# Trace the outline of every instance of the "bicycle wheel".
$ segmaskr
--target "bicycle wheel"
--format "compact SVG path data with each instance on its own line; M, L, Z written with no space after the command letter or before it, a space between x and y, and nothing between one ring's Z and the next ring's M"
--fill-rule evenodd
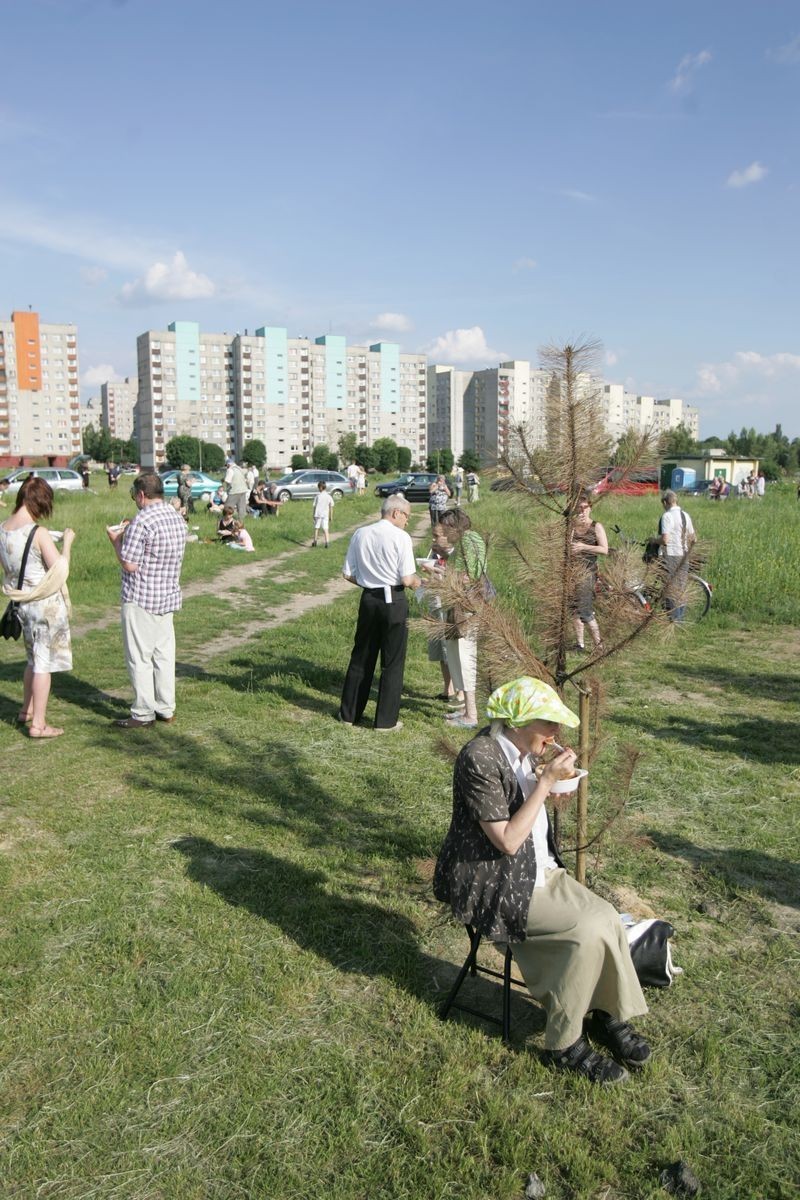
M706 615L710 607L712 595L711 587L705 580L694 574L690 574L687 581L685 591L683 621L689 624L697 623Z

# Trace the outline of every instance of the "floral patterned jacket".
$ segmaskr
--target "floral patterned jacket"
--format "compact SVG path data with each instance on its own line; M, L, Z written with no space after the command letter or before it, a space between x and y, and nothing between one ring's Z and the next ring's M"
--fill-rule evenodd
M536 865L532 835L528 837L514 855L507 855L494 846L481 828L480 821L507 821L524 801L515 773L500 745L490 737L487 726L462 748L454 768L452 821L437 860L434 878L434 894L439 900L450 904L454 915L460 922L473 924L489 940L516 942L525 940L528 911L536 877ZM549 849L560 866L564 865L556 852L548 824Z

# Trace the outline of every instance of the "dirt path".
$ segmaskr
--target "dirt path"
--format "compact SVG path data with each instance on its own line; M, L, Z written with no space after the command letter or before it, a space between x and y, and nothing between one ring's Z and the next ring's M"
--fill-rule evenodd
M354 587L338 575L316 593L298 594L284 604L279 611L271 614L260 614L257 620L251 620L213 639L204 645L204 657L209 658L226 653L265 630L282 625L320 607L349 592ZM309 552L310 546L304 546L285 551L267 560L262 559L238 562L207 579L196 580L182 588L184 602L194 597L212 594L219 595L221 590L245 590L251 582L260 578L269 570L271 580L276 578L273 573L275 565ZM76 639L89 633L105 630L120 621L120 606L116 606L86 626L78 624L72 627L72 636ZM420 540L429 528L428 514L415 521L411 535L414 540ZM330 534L331 543L351 536L357 526L353 526L346 530ZM366 524L378 519L378 513L361 524Z

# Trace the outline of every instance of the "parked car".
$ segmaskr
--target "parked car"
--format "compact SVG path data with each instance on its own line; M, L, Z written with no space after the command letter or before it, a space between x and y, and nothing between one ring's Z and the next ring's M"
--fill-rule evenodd
M403 493L409 502L428 502L430 498L430 487L438 477L437 473L411 472L393 480L378 484L375 489L375 494L382 498L396 494ZM451 492L454 493L454 485L450 478L446 477L447 484Z
M82 480L80 475L77 471L65 468L21 468L6 476L9 494L16 494L24 481L31 475L44 479L54 491L82 491Z
M713 481L705 479L703 480L698 480L694 483L686 486L679 489L679 494L683 495L702 496L707 495Z
M313 498L318 492L318 482L325 482L327 490L336 500L351 492L349 480L340 472L325 470L307 469L288 473L274 482L277 492L277 498L283 503L291 500Z
M191 470L192 482L192 497L208 503L220 486L220 481L199 470ZM165 496L171 497L177 495L178 487L178 480L181 472L177 470L170 470L159 473L163 483Z

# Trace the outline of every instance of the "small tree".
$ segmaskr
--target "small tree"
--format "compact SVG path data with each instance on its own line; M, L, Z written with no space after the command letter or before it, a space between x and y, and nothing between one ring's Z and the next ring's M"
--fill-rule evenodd
M246 442L242 448L241 454L243 461L247 462L260 469L264 466L267 458L267 451L263 442L258 439L251 439Z
M111 460L112 441L109 429L105 426L101 426L95 444L93 456L97 462L105 462Z
M202 466L204 471L212 474L221 473L225 465L225 454L222 448L218 444L214 443L202 442Z
M328 456L326 467L327 470L336 471L339 469L339 461L338 457L335 453L331 452Z
M377 456L373 448L364 444L360 444L356 447L355 456L355 462L366 470L373 470L377 468L378 462Z
M697 444L689 428L682 423L674 428L667 431L663 434L659 444L660 453L665 456L678 457L695 454L697 450Z
M199 446L198 439L187 435L177 435L169 440L165 447L165 457L170 467L177 469L186 464L194 468L199 468Z
M477 453L473 450L468 449L463 452L458 461L459 465L466 471L479 471L480 467L480 459Z
M348 464L356 461L357 442L356 433L351 431L340 435L338 442L338 450L339 458L343 463Z
M311 456L311 464L319 469L329 469L328 464L330 457L330 452L329 447L325 444L318 444L313 448Z
M83 451L91 458L96 460L95 450L98 439L98 434L94 427L93 423L89 422L85 427L82 435Z
M447 474L453 469L454 457L452 450L448 447L430 451L427 457L426 464L428 472Z
M410 448L403 446L398 446L397 455L397 467L399 471L409 471L412 459L412 453Z
M303 454L297 453L292 455L290 462L292 471L296 471L306 469L308 466L308 458Z
M377 469L383 473L389 473L396 470L398 463L397 454L398 448L396 442L392 439L387 437L378 439L373 443L373 448L377 461Z

